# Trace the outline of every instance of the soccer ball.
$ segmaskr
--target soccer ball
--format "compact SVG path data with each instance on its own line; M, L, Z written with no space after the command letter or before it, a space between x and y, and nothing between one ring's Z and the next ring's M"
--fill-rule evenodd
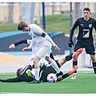
M57 80L57 78L56 74L52 73L50 73L47 77L47 81L51 83L58 81Z

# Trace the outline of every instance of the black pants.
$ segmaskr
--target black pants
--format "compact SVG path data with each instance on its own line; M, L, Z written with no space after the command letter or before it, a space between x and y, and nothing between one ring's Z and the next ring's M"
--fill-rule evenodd
M86 40L82 39L84 40L78 40L75 46L74 52L75 50L75 52L80 48L85 48L87 54L94 55L95 55L95 48L92 40Z
M35 79L32 77L28 77L26 73L23 74L14 78L6 79L0 81L3 82L20 82L24 81L29 82Z

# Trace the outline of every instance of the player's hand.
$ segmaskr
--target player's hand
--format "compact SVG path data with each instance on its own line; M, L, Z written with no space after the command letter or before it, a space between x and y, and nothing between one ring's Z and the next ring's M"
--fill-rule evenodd
M68 44L69 47L72 47L74 44L72 40L70 40Z
M15 44L11 44L9 47L9 49L13 49L16 48Z
M28 47L26 47L22 49L22 51L26 51L31 49Z
M57 50L59 53L61 49L57 46L54 46L55 50Z

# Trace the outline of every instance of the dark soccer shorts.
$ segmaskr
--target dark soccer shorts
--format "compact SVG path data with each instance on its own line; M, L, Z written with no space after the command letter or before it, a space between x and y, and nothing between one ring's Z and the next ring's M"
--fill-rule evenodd
M75 52L80 48L85 48L87 54L94 55L95 55L95 48L93 42L94 41L88 40L78 40L75 46L74 50Z

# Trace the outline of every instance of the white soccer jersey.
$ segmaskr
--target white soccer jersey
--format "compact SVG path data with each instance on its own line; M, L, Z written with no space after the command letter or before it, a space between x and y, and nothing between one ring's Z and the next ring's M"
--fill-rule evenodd
M31 43L34 43L30 46L34 46L33 45L41 47L42 46L47 46L48 47L53 45L54 47L56 45L51 39L39 26L35 24L31 24L30 26L29 24L30 30L29 32L28 32L31 37L33 42ZM41 36L43 32L44 33L47 35L45 36L49 38L45 38Z
M32 48L32 51L35 53L32 53L40 57L41 58L45 56L49 56L51 51L51 47L53 46L57 46L56 45L53 41L41 28L35 24L31 24L30 26L29 24L30 30L29 32L28 32L32 39L31 44L30 43L29 48ZM40 36L43 34L41 33L45 33L47 35L44 37Z

